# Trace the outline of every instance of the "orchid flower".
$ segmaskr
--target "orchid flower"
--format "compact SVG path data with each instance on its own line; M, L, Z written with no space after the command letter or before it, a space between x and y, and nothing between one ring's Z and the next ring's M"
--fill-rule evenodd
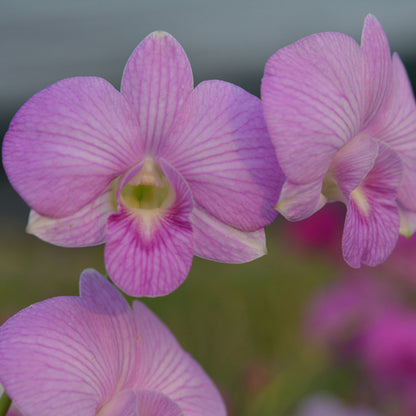
M95 270L90 269L83 272L80 279L80 297L57 297L30 306L8 320L0 329L0 381L15 404L25 416L115 416L225 416L226 412L220 395L210 379L195 360L183 350L164 324L142 303L134 300L132 309L114 286Z
M36 94L16 114L4 139L3 162L11 183L31 208L27 231L53 244L64 246L87 246L105 243L105 262L109 275L122 290L133 296L157 296L169 293L178 287L188 274L194 254L211 260L234 263L246 262L265 254L265 239L263 227L273 221L276 215L273 208L277 201L283 180L264 121L260 100L235 85L217 80L203 82L194 89L192 71L184 50L171 35L159 31L151 34L138 45L126 64L119 92L105 80L95 77L79 77L63 80Z
M340 33L320 33L305 38L276 52L267 62L261 90L266 122L282 169L287 178L276 207L288 220L296 221L309 217L327 202L343 201L347 208L342 242L344 258L349 265L356 268L362 263L373 266L383 262L393 249L400 233L410 235L416 229L416 108L411 86L403 65L397 54L391 56L387 39L381 26L374 16L368 15L365 21L362 35L361 46L348 36Z

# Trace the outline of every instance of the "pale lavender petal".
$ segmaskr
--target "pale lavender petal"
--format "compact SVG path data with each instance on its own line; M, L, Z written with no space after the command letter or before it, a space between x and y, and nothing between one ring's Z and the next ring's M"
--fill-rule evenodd
M400 217L400 231L399 229L400 234L408 238L409 238L415 233L416 229L416 212L412 211L409 210L405 208L399 203L398 202L398 206Z
M230 263L241 263L250 261L267 254L266 243L264 229L251 232L245 232L225 224L210 214L200 207L194 207L191 219L193 231L193 246L195 255L215 261Z
M380 145L379 154L373 168L363 181L351 194L347 201L347 212L342 243L344 258L349 265L358 268L361 263L374 266L384 261L394 248L399 234L400 218L396 200L398 187L402 178L402 164L400 159L394 151L384 145Z
M97 416L184 416L182 411L179 406L163 394L155 391L145 390L125 390L117 395L98 412Z
M398 194L399 201L406 207L412 211L416 211L416 174L416 106L412 88L405 69L398 55L394 53L393 58L393 73L391 94L385 101L379 112L366 129L367 134L386 143L398 153L403 162L404 171L403 174L403 181L399 189Z
M363 134L359 134L339 151L334 158L329 171L336 181L346 200L352 191L357 188L373 167L377 158L379 151L379 146L375 140L370 137Z
M210 379L200 366L188 353L184 352L176 340L165 325L142 303L134 301L133 306L141 342L137 344L138 348L137 353L141 364L136 378L141 381L135 388L154 390L163 393L180 406L185 416L225 416L226 412L224 404L218 391Z
M120 388L131 383L137 372L134 346L136 342L136 326L129 305L115 288L102 276L94 270L87 270L81 275L80 289L81 297L63 297L53 298L36 304L20 312L5 323L0 329L0 380L8 393L25 416L71 416L75 415L94 416L99 408Z
M310 183L323 179L337 151L358 133L361 126L364 101L364 94L362 52L359 46L352 38L340 33L322 33L310 36L277 51L267 62L261 88L264 113L271 139L276 149L278 160L289 181L300 184Z
M191 191L182 177L169 165L161 159L160 164L169 183L175 191L176 197L175 201L170 208L153 210L139 209L134 210L122 207L118 213L111 216L108 221L107 240L105 248L105 261L108 272L114 282L125 292L132 296L159 296L167 294L176 289L186 278L192 262L193 253L192 244L192 228L190 220L190 216L193 206Z
M298 184L286 181L283 186L278 203L275 208L277 210L287 219L291 221L298 221L307 218L323 207L327 201L321 192L322 185L322 181L318 180L313 183L306 184Z
M4 139L3 150L3 162L8 176L13 186L31 207L40 214L48 217L59 218L72 215L97 198L109 185L112 180L141 159L143 153L140 144L140 138L137 120L124 97L106 81L100 78L88 77L79 77L64 80L56 83L35 95L21 108L12 121Z
M155 155L164 144L173 121L187 96L193 90L193 77L189 61L182 47L169 33L157 31L152 33L143 40L134 51L127 62L124 72L121 87L122 94L127 98L139 120L140 127L144 138L146 152Z
M97 416L143 416L138 410L138 401L136 392L132 390L124 390L116 395L98 411Z
M211 214L220 220L244 231L253 231L271 223L277 214L273 208L277 201L283 181L283 177L272 147L263 118L260 100L235 85L220 81L207 81L200 84L192 93L179 114L162 154L184 177L191 187L195 201Z
M76 213L68 217L56 219L42 216L33 210L30 212L29 221L26 230L29 233L34 235L43 240L59 246L72 247L78 247L95 245L105 243L107 223L109 216L115 212L114 191L110 188L94 201L86 206Z
M137 399L138 403L138 416L185 416L180 407L167 396L159 392L147 390L136 390Z
M382 104L389 94L392 86L391 83L392 70L391 59L391 54L387 38L380 24L374 16L370 14L365 19L361 40L361 48L363 53L365 68L365 87L364 91L365 103L363 114L365 117L362 122L368 122L372 116L376 114Z

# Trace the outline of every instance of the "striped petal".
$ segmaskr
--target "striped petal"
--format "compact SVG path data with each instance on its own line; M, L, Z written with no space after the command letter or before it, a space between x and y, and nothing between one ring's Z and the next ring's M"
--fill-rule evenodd
M160 163L166 177L176 196L173 205L168 208L151 210L141 209L129 209L122 206L119 212L111 216L108 221L107 240L105 248L105 261L108 272L114 282L126 293L132 296L159 296L167 294L176 289L186 278L191 265L193 256L192 241L192 228L190 220L190 216L193 206L192 195L184 179L169 165L161 159Z
M80 77L67 79L56 83L35 95L21 108L12 121L4 139L3 150L3 162L8 176L13 186L31 207L41 215L53 218L62 218L74 214L95 200L103 193L113 179L141 159L143 153L141 145L137 120L125 98L107 82L103 79L91 77Z
M277 214L273 208L277 201L283 180L283 176L276 160L263 118L260 100L235 85L220 81L207 81L200 84L189 97L178 116L162 154L184 177L191 187L195 202L221 221L245 231L254 231L272 222Z
M271 139L276 149L278 160L289 181L300 184L305 184L322 180L338 150L359 131L362 117L363 103L362 91L363 87L362 62L360 46L351 38L341 33L320 33L305 38L276 52L267 62L261 88L264 113Z
M101 405L111 397L119 387L131 383L132 377L136 375L135 367L136 363L135 357L136 329L131 310L127 302L104 277L94 270L87 270L82 274L80 284L81 297L58 297L41 302L23 310L6 322L0 329L0 380L7 392L25 416L71 416L75 415L94 416Z
M133 301L133 307L139 332L142 342L138 344L138 356L141 363L137 376L140 382L135 388L142 389L155 390L162 393L179 405L183 412L184 416L226 416L226 410L218 391L208 376L194 359L182 349L170 332L146 306L138 301Z
M402 176L402 164L400 159L394 151L384 145L380 145L379 152L373 168L359 186L352 191L346 203L347 211L342 243L344 258L349 265L356 268L360 267L361 263L374 266L384 261L395 247L399 235L400 217L396 201L397 189L401 182Z
M193 231L193 246L195 255L211 260L228 263L241 263L248 262L267 254L266 243L264 229L251 232L245 232L223 223L200 207L195 207L192 213L191 219Z
M187 96L193 90L193 77L189 61L182 47L169 33L158 31L147 36L137 47L129 58L124 71L121 87L121 91L131 105L139 121L145 144L146 153L156 156L166 140L173 121Z
M45 217L32 210L30 213L29 220L26 231L34 235L43 240L59 246L72 247L78 247L95 245L104 243L106 239L106 232L108 217L115 212L114 201L113 203L114 193L110 188L94 201L86 206L76 213L71 216L57 219Z

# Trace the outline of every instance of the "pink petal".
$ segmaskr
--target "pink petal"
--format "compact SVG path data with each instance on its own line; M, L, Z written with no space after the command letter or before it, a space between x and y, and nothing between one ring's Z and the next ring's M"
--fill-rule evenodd
M157 210L132 210L122 207L120 211L109 218L105 251L105 261L108 272L114 282L125 292L132 296L159 296L167 294L176 289L186 278L192 262L193 253L192 246L192 227L190 221L190 216L193 206L192 196L188 186L181 176L169 165L161 159L160 163L165 175L176 194L176 200L170 208Z
M166 327L144 304L134 300L133 306L139 333L143 342L138 344L138 356L141 363L137 376L141 383L135 388L154 390L163 393L180 406L185 416L225 416L226 412L223 402L218 391L210 379L200 366L190 355L183 351L179 344Z
M137 397L138 407L138 416L185 416L180 407L165 395L161 393L153 391L145 390L136 390Z
M12 121L4 140L3 149L3 162L10 181L15 188L32 208L41 215L53 218L59 218L72 215L96 199L109 185L114 178L124 172L127 168L141 159L142 153L137 121L124 97L103 79L90 77L78 77L64 80L52 85L34 96L21 108Z
M86 206L76 213L68 217L57 219L45 217L32 210L30 214L27 228L27 232L34 235L43 240L59 246L72 247L78 247L95 245L105 243L106 235L107 222L110 215L115 212L114 201L114 192L111 188L94 201Z
M327 201L325 197L321 194L322 182L323 181L319 180L312 183L306 184L298 184L286 181L283 186L278 203L275 208L287 219L290 221L299 221L312 215L324 206Z
M384 101L390 93L391 85L392 68L391 61L391 54L387 38L380 24L374 16L370 14L366 18L364 24L361 41L361 48L363 52L365 67L365 82L366 87L364 91L365 105L365 109L363 113L365 117L364 121L368 121L377 112Z
M242 263L250 261L267 254L265 234L263 229L251 232L244 232L221 222L200 207L195 207L192 213L191 219L194 239L193 246L195 255L211 260L229 263Z
M166 396L158 392L146 390L125 390L118 394L98 412L97 416L184 416L181 408Z
M405 69L398 55L394 53L393 58L393 74L391 94L385 101L377 115L366 129L367 134L386 143L398 153L403 162L404 170L403 181L399 189L398 194L400 202L410 210L416 211L416 194L414 191L416 188L416 106L412 88Z
M373 168L361 184L353 192L347 202L347 212L342 243L344 258L351 267L360 267L360 263L374 266L384 261L396 245L399 233L400 218L396 201L397 189L402 179L402 166L401 161L397 154L385 145L380 145L379 154Z
M134 51L127 62L122 79L121 91L131 105L138 118L145 144L146 152L153 155L158 154L166 139L168 133L180 107L193 88L193 77L189 61L182 47L170 34L157 30L145 38Z
M270 223L277 215L272 207L276 204L283 180L282 174L276 160L263 118L260 100L235 85L219 81L207 81L200 84L189 97L178 116L162 154L184 177L191 187L195 202L219 220L245 231L254 231Z
M330 173L332 174L345 197L347 199L352 191L357 188L373 167L378 156L379 150L379 146L375 140L370 137L363 134L359 134L342 148L335 156L330 169Z
M132 390L124 390L115 396L98 411L97 416L142 416L142 414L138 412L138 403L136 392Z
M340 33L320 33L305 38L276 52L267 62L261 88L261 92L266 122L273 143L276 149L278 160L288 180L294 183L305 184L322 180L338 150L356 135L361 127L363 104L362 92L364 88L362 69L362 53L359 46L352 38Z
M416 212L408 210L399 204L398 205L400 217L400 231L399 229L400 234L408 238L409 238L415 233L416 229Z
M23 310L6 322L0 329L0 380L8 393L25 416L72 416L76 415L93 416L102 404L112 396L117 389L132 383L132 379L137 373L134 347L136 343L136 327L129 305L113 286L95 270L87 270L81 276L80 289L81 297L58 297L41 302Z

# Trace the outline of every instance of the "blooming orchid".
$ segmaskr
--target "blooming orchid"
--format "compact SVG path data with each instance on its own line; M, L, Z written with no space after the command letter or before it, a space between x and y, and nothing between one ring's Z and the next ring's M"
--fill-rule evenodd
M3 162L11 183L32 209L27 231L51 243L63 246L89 246L105 242L105 262L109 275L122 290L133 296L155 296L167 294L177 288L188 274L194 254L212 260L235 263L248 261L265 254L265 239L263 227L273 221L276 215L272 207L277 201L283 180L263 118L260 100L235 85L217 80L203 82L194 89L191 67L183 49L171 35L159 31L151 34L134 50L125 67L120 92L103 79L95 77L78 77L60 81L35 95L16 114L4 139Z
M266 122L282 169L287 178L276 208L289 220L297 221L309 216L321 208L326 202L341 201L346 204L347 210L342 241L344 259L353 267L360 267L361 263L373 266L384 261L395 246L399 233L411 235L416 229L416 112L414 96L406 73L398 54L391 56L387 39L381 26L374 16L368 15L365 21L362 35L361 46L348 36L340 33L320 33L305 38L276 52L267 62L262 83L262 97Z
M146 306L135 300L131 308L115 287L95 270L90 269L83 272L80 279L80 297L57 297L32 305L8 320L0 329L0 380L8 394L25 416L94 416L136 416L225 416L226 412L221 397L210 379L195 360L183 350L170 332Z

